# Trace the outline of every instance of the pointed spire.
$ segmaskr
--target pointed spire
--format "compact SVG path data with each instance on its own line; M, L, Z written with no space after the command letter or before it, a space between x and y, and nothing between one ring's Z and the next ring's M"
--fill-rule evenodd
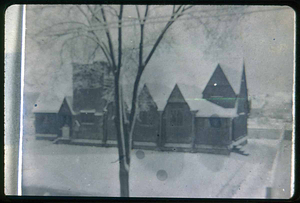
M245 81L246 79L246 74L245 65L245 61L243 57L243 65L242 78L243 80L243 76Z
M243 82L243 78L246 79L246 75L245 66L245 60L243 56L243 65L241 75L241 84L240 84L241 86Z
M244 57L243 60L243 69L241 79L241 86L239 96L240 99L238 99L238 113L245 112L243 113L248 113L249 111L248 94L247 81L246 77L245 62ZM244 105L247 104L246 106Z

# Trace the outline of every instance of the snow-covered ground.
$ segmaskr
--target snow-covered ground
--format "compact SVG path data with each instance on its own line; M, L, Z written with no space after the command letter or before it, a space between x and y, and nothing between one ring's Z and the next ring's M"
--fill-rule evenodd
M150 196L161 197L229 198L233 197L242 198L266 198L266 187L272 185L273 176L275 172L273 164L278 150L279 140L249 139L247 144L243 149L251 155L245 156L232 152L230 156L196 153L170 152L162 152L146 150L132 150L132 160L130 174L130 196L146 197ZM109 148L71 145L56 145L49 141L41 140L35 140L33 136L25 136L23 156L23 195L56 195L119 196L118 161L117 148Z
M286 130L292 130L292 126L293 122L288 122L282 119L273 119L265 117L260 117L262 118L254 118L248 119L248 128L252 128L269 129L282 129L284 126Z

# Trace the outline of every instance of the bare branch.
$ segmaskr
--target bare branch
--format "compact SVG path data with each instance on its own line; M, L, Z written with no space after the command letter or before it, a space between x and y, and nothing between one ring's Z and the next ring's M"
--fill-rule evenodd
M116 67L117 69L116 65L114 53L112 41L109 30L107 24L106 16L105 13L104 9L102 5L100 5L100 6L103 20L105 24L105 26L104 24L105 28L106 34L108 41L110 52L111 59L113 64L113 71L115 75Z
M96 34L94 30L90 31L96 38L100 44L101 42L102 44L101 48L102 46L103 48L101 49L106 50L103 52L107 52L104 54L108 54L109 53L108 49L105 44L106 43L102 42ZM94 18L95 16L95 18L99 23L103 24L103 23L96 15L89 6L88 4L87 7L91 13Z
M146 5L146 9L144 17L144 23L146 20L146 18L148 14L149 6L150 5Z
M48 27L49 28L54 28L52 27L62 25L71 24L76 24L81 25L85 27L88 27L88 25L84 23L76 21L70 21L66 22L62 22L54 24Z
M156 49L162 39L164 35L168 29L175 21L177 19L181 16L182 16L184 11L180 11L181 8L183 7L184 10L184 8L181 4L176 10L174 14L174 11L173 14L168 22L165 26L161 33L157 39L154 45L145 61L143 69L144 69L150 60ZM172 8L175 9L175 7ZM181 14L178 14L179 13Z
M156 49L163 37L165 33L168 29L174 22L179 16L177 15L182 7L183 6L179 6L173 14L161 33L156 41L149 54L144 63L143 62L143 44L144 32L143 34L144 28L144 23L141 23L141 37L140 44L139 63L139 67L138 71L134 84L133 94L132 98L132 102L130 118L130 130L133 130L134 117L136 113L137 103L137 95L139 83L143 72L146 66L150 60ZM147 13L148 8L146 8L145 16Z
M96 47L97 48L95 48L90 56L89 55L88 61L90 61L92 57L95 57L96 52L100 46L99 45L98 43Z
M144 38L144 29L146 18L148 14L148 12L149 6L147 5L143 20L140 19L140 37L139 54L139 62L138 71L134 84L132 99L132 104L131 108L130 121L129 127L130 129L130 139L131 141L132 132L134 129L135 118L136 114L137 102L137 96L139 83L144 69L143 58L143 54L144 46L143 48ZM140 17L137 6L136 6L139 17L140 18Z
M146 18L148 14L148 11L149 7L150 6L146 5L146 11L145 9L144 19L142 20L140 20L140 30L141 28L140 34L140 38L139 55L139 69L143 70L143 54L144 46L143 48L144 42L144 29ZM140 19L140 14L139 17ZM137 6L136 7L137 9Z
M73 29L62 30L59 34L49 34L49 30L50 31L54 29L59 26L62 26L70 24L71 25L78 25L83 26L87 28L90 27L84 23L79 22L75 21L70 21L68 22L64 22L56 23L45 28L41 30L35 34L33 35L37 36L41 35L48 36L55 36L55 35L59 36L63 36L69 34L70 34L76 30L81 29L81 27L77 27ZM48 34L45 34L46 33Z
M91 23L89 17L87 15L82 9L79 5L76 6L80 12L84 15L90 25L91 25Z
M111 6L107 5L106 7L110 9L109 12L113 15L118 16L119 15L117 10ZM111 9L112 12L110 12Z
M138 5L135 5L138 17L139 22L141 23L141 19L139 10Z
M80 35L83 37L85 37L95 42L100 47L106 58L108 63L109 63L110 67L111 65L111 60L109 56L109 51L108 51L106 46L105 44L100 42L97 40L96 40L93 38L87 35ZM79 37L80 37L80 36L76 36Z
M103 23L101 19L97 17L95 13L94 14L94 10L93 12L92 10L89 6L88 4L87 7L91 13L94 18L101 24L103 25ZM105 26L105 25L104 24L104 26Z
M96 34L94 30L93 30L89 32L92 33L97 40L94 40L94 39L90 37L90 39L91 39L96 42L103 52L105 56L106 57L108 62L111 65L109 66L113 65L110 63L114 60L108 56L111 55L109 51L104 42L102 42ZM88 4L87 7L88 9L92 15L99 23L103 24L103 22L96 16L94 12L90 7ZM88 21L91 26L91 23L88 17L87 18L87 14L80 8L82 7L77 6L77 7L82 13L83 14L85 15L88 20ZM83 35L87 37L89 36Z
M120 5L120 14L118 16L119 21L118 36L118 44L119 48L118 53L118 68L119 72L121 68L122 56L122 25L123 9L123 5Z
M64 44L63 42L62 47L60 51L60 62L61 60L60 67L64 66L63 65L63 56L62 58L64 48L69 42L70 41L71 41L79 37L82 37L80 36L75 36L73 37L72 37L64 41Z
M140 24L144 24L147 19L147 17L149 9L149 5L146 5L146 9L145 12L144 17L142 20L141 17L139 10L138 5L134 6L136 7L137 15L138 15L138 19L140 23Z
M175 10L177 11L173 12L173 14L177 14L182 7L182 5L181 5Z
M74 34L74 31L70 32L66 32L62 33L64 32L59 33L55 33L51 34L51 33L43 35L49 37L60 37L72 34ZM38 33L38 34L35 35L37 36L41 34L42 33Z
M193 7L195 6L191 5L188 5L190 6L185 5L182 11L184 12L185 11L192 8Z
M168 29L173 23L174 22L173 20L173 16L169 22L168 22L163 30L156 41L151 50L148 56L145 61L144 65L144 69L150 60L152 56L158 45L162 39L165 33Z
M143 23L139 26L141 27L140 36L139 52L139 69L142 69L143 65L143 48L144 32L144 25Z

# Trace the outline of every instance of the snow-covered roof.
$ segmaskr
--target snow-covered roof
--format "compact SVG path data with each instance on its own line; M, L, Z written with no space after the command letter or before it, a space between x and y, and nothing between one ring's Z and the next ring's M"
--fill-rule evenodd
M93 115L98 116L103 116L105 114L101 112L95 112L95 114Z
M210 117L214 115L218 115L220 117L233 117L237 116L237 108L224 108L207 100L202 98L202 89L195 86L188 85L180 83L177 83L178 87L192 111L198 111L195 117ZM154 101L155 101L159 111L164 110L168 99L172 91L172 89L162 84L145 83L146 85Z
M196 113L196 117L210 117L216 115L219 117L227 118L236 117L237 115L237 105L235 105L235 108L224 108L221 106L215 104L205 99L200 99L196 101L196 102L198 106L198 112Z
M33 110L33 113L58 113L61 107L64 100L65 99L73 115L76 115L76 113L73 109L73 98L70 96L64 97L66 98L55 96L49 96L41 95L36 102L36 105Z
M80 113L96 113L96 110L95 109L92 109L88 110L80 110Z
M45 94L41 94L37 100L35 104L36 104L32 111L34 113L58 113L62 104L62 103L64 99L63 97L56 96Z
M237 108L224 108L205 99L203 99L202 94L202 90L201 89L196 87L197 86L192 86L178 83L178 86L185 99L189 106L191 111L198 111L196 115L196 117L210 117L214 115L218 115L220 117L235 117L237 114Z
M145 83L152 97L158 108L158 110L163 110L165 107L167 103L169 97L173 89L163 84L153 83ZM188 85L181 83L177 83L178 86L185 99L189 105L191 109L197 108L195 102L196 99L198 99L202 98L202 90L199 88L195 86Z

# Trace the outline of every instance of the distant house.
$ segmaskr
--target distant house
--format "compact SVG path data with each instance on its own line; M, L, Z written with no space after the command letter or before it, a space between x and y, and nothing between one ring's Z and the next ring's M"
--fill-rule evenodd
M68 97L64 98L52 97L50 98L46 95L41 95L36 102L36 106L34 107L33 112L35 115L35 130L37 138L54 139L58 136L61 136L61 128L66 124L72 128L72 114L74 114L71 109L71 99L73 98Z
M238 70L222 64L218 64L208 81L203 91L199 87L178 83L172 89L164 84L157 84L145 83L139 92L137 117L134 128L133 137L133 148L185 151L219 153L229 154L233 145L243 144L247 143L247 124L249 109L245 65L241 65ZM102 146L117 146L115 122L115 109L113 103L108 103L105 95L113 90L113 80L112 75L108 70L106 63L96 62L92 64L73 64L73 96L60 99L46 100L37 103L37 107L33 110L36 116L36 134L53 134L59 137L63 136L63 128L68 128L70 142L79 143L85 143L89 140Z

